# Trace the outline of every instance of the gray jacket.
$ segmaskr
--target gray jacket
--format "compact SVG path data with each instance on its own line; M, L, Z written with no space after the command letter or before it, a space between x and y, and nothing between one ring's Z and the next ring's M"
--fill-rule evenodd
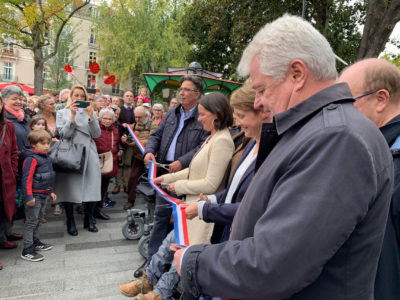
M183 169L188 167L192 158L209 134L208 132L204 131L202 125L198 120L198 111L197 105L190 118L185 121L184 126L178 137L175 150L175 160L179 160ZM145 149L145 154L149 152L157 156L157 162L165 163L168 150L178 128L180 120L180 105L176 108L168 111L163 120L150 136Z
M275 116L276 131L280 139L259 168L242 201L233 222L230 241L215 245L197 245L187 248L182 263L182 281L184 289L194 294L200 293L237 299L294 299L321 300L338 299L357 300L373 299L374 280L389 207L393 180L393 163L387 144L376 126L355 109L347 84L337 84L319 92L296 106Z
M86 145L86 153L85 166L83 174L76 174L56 173L55 190L57 197L57 202L69 202L76 203L97 201L101 200L100 190L101 186L101 175L97 148L93 138L98 138L101 134L99 123L97 117L90 121L88 115L84 112L77 112L74 124L69 120L70 116L70 109L57 110L56 127L62 138L73 138L73 142Z

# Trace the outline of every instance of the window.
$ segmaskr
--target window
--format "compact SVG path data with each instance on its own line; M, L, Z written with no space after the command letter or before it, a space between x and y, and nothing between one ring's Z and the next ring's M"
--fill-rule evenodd
M87 88L95 88L95 83L93 84L91 84L91 80L94 79L95 79L95 75L88 75L87 80Z
M96 44L96 39L94 30L92 27L89 40L89 44Z
M96 52L89 52L89 64L95 61L96 61Z
M13 79L13 63L8 62L4 62L6 63L3 63L3 75L2 77L3 81L12 81Z
M120 83L119 83L117 84L116 84L112 86L112 94L119 95L120 93Z

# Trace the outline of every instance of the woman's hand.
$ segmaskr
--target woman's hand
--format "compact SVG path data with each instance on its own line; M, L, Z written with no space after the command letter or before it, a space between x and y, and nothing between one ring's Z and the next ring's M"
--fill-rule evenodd
M75 118L78 108L76 101L73 101L70 106L70 108L69 106L71 112L70 117L70 121L73 122L75 121Z
M164 178L161 176L160 176L154 179L155 184L156 183L160 183L164 182Z
M93 120L94 118L94 110L91 102L90 105L86 108L84 109L85 111L88 115L90 120Z
M123 150L119 150L117 153L117 157L121 157L123 155L124 151Z
M177 193L175 191L175 182L170 184L169 184L167 188L168 191L173 193Z
M181 204L181 207L185 208L186 217L191 220L192 219L198 216L198 202L191 202L189 203Z
M126 143L127 139L127 138L126 134L125 134L121 136L121 141L122 143Z

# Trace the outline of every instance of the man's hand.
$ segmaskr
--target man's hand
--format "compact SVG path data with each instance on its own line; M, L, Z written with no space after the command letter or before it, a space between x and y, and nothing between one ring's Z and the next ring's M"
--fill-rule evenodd
M170 173L174 173L180 171L182 168L182 166L179 160L177 160L173 162L169 165L169 171Z
M181 207L185 208L186 218L191 220L192 219L198 216L198 202L191 202L189 203L181 204Z
M119 150L117 153L117 157L121 157L123 155L124 151L123 150Z
M146 154L144 158L144 162L147 163L149 163L151 161L155 162L156 160L154 154L149 152L149 153Z
M173 193L177 193L175 191L175 182L170 184L169 184L167 188L167 190Z
M51 192L50 196L53 202L54 201L58 198L57 197L56 194L52 193Z
M127 139L127 135L125 134L121 136L121 141L122 143L126 143Z
M35 205L35 198L33 198L33 199L27 202L26 201L26 205L30 207L34 207Z
M174 265L176 269L178 274L181 275L181 271L180 264L182 253L186 250L184 249L180 249L176 251L174 255Z

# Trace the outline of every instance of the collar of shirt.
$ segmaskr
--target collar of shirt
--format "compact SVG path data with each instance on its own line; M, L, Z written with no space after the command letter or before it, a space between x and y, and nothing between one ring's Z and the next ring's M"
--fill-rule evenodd
M285 111L274 116L274 122L275 122L278 135L282 135L284 133L293 126L302 120L309 116L318 111L325 106L332 103L342 100L347 100L350 102L354 102L352 95L348 86L346 83L338 83L324 89L305 100L293 107Z
M191 116L193 112L197 107L197 105L196 105L185 114L184 111L182 104L180 108L181 117L181 119L183 115L184 120L185 120L191 117Z
M124 104L124 107L128 110L132 110L132 106L128 106Z

